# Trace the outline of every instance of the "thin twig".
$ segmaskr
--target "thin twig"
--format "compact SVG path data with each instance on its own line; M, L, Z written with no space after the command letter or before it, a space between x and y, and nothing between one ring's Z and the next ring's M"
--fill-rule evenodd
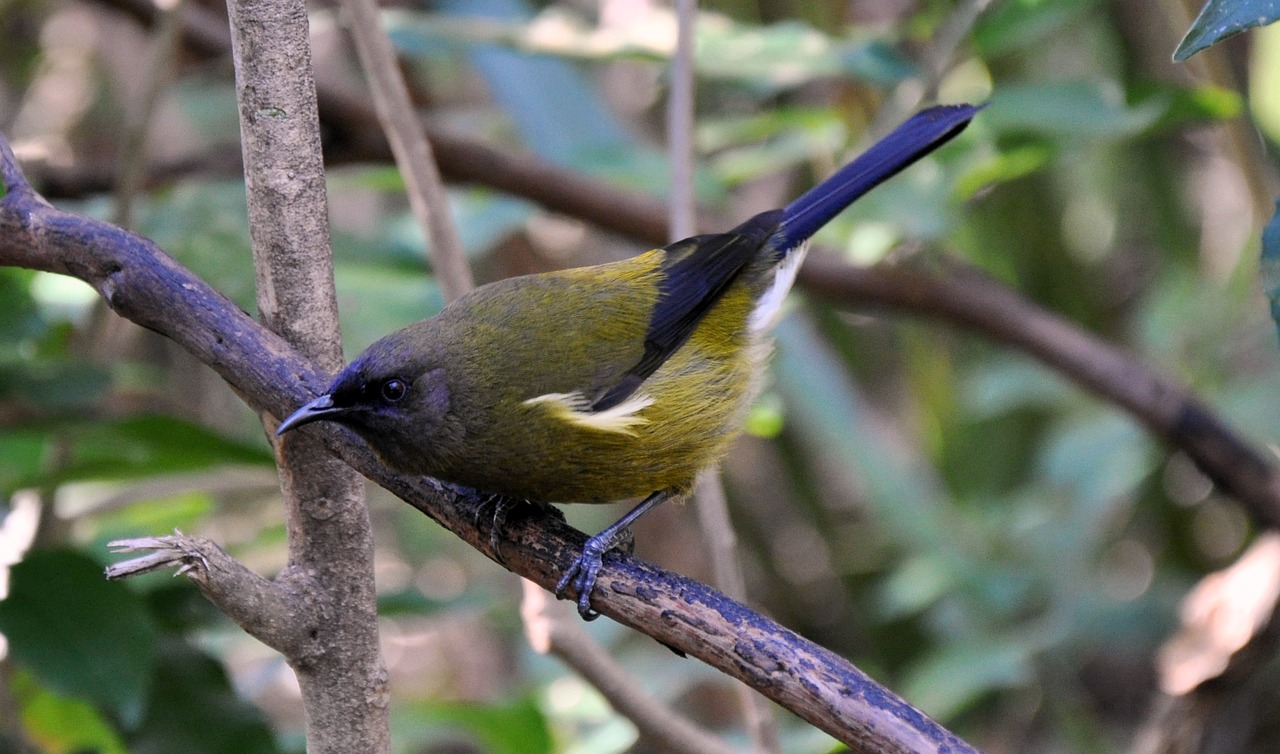
M675 53L670 66L670 89L667 108L667 150L671 176L669 209L670 241L676 241L695 234L696 210L694 186L695 152L693 138L695 121L694 108L694 47L697 0L676 0L677 35Z
M909 113L918 108L922 102L927 102L936 98L943 78L954 64L954 60L962 42L968 38L973 25L990 4L992 0L961 0L954 8L918 55L923 75L903 81L877 113L873 122L867 130L869 140L886 134Z
M696 508L701 529L706 540L715 585L733 599L746 600L745 580L738 554L737 538L730 519L727 499L718 469L711 469L700 475L695 493ZM766 752L781 752L780 737L771 707L764 699L744 684L736 684L735 689L742 712L745 726L757 749Z
M692 723L644 690L605 650L588 635L569 605L555 602L549 594L530 582L525 581L522 614L528 641L536 652L555 655L599 691L616 711L631 720L642 735L672 751L690 754L742 754Z
M413 107L393 47L379 21L378 9L373 0L344 0L343 6L351 20L351 29L363 68L369 81L378 116L405 182L411 208L428 241L428 253L446 302L455 299L473 287L473 277L457 232L431 144Z
M171 80L173 63L181 42L180 11L186 0L170 0L160 5L160 14L154 29L149 62L143 75L142 91L136 102L129 108L121 128L121 139L116 161L118 166L114 223L123 227L133 227L133 203L141 188L146 166L146 143L152 117L160 95Z
M118 541L110 543L113 552L145 552L143 556L111 565L105 570L108 579L123 579L163 569L177 568L175 575L186 575L210 601L248 633L286 656L301 654L309 642L309 626L301 621L288 619L298 613L291 596L279 586L248 569L208 538L188 536L176 531L172 535Z
M695 46L697 0L676 0L677 36L675 53L671 62L667 120L668 159L671 173L669 221L671 242L696 234L697 213L694 179L696 164L694 137L695 121ZM725 495L718 472L708 470L700 478L693 498L713 575L713 583L733 599L745 599L745 587ZM761 697L743 684L734 684L745 726L757 748L766 752L777 752L780 745L769 707Z

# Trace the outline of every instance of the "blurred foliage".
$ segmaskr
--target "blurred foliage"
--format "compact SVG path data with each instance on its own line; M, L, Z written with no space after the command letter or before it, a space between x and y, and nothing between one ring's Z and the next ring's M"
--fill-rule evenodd
M987 750L1114 751L1129 744L1153 693L1152 653L1177 623L1177 601L1203 573L1230 563L1253 537L1253 524L1189 464L1126 416L1021 354L940 322L800 302L781 327L770 382L724 472L753 604L854 662ZM1280 361L1258 275L1276 307L1277 230L1257 242L1269 166L1233 130L1250 116L1271 139L1280 135L1279 39L1270 28L1210 52L1231 63L1212 75L1168 62L1183 32L1143 5L1082 0L1003 0L981 12L940 68L935 46L972 4L958 0L862 3L707 1L698 31L698 196L739 218L788 199L907 113L883 114L929 90L945 99L993 102L954 144L879 189L824 230L818 241L861 264L904 259L927 268L946 254L968 262L1194 388L1255 445L1280 437ZM155 336L120 324L84 285L50 275L0 268L0 553L10 581L0 620L8 651L0 667L0 736L43 752L260 752L301 750L300 702L288 667L216 614L186 582L157 575L119 586L100 580L106 540L181 529L210 536L264 574L283 566L286 546L268 448L256 418L207 370ZM418 98L435 121L652 194L666 193L668 171L660 142L673 17L647 2L450 1L402 4L384 15ZM525 646L511 579L416 512L373 490L380 597L398 751L601 752L653 750L589 687ZM122 115L137 99L150 37L99 4L0 2L0 128L32 159L86 172L117 162ZM135 227L250 311L255 301L242 184L217 175L200 158L237 138L230 62L185 58L159 99L145 160L192 167L135 200ZM347 165L329 175L336 266L347 353L442 306L397 174L386 165ZM451 197L468 252L483 279L633 255L636 245L480 187L455 187ZM728 684L706 668L603 620L588 628L650 690L737 745L746 743ZM672 507L638 527L639 552L685 574L707 573L691 511ZM1212 1L1178 49L1181 57L1268 18L1271 3ZM1240 751L1275 751L1276 723L1263 704L1280 690L1272 672L1240 710ZM357 75L331 11L315 11L319 64ZM778 716L785 752L830 752L831 740L787 716ZM63 207L111 219L115 197L59 198ZM614 511L567 510L576 526L599 529Z

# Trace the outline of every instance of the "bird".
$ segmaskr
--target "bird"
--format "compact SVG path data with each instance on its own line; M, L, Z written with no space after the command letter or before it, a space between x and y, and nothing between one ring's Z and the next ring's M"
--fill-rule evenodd
M662 502L688 496L699 473L724 458L761 383L771 345L769 333L814 234L852 202L962 132L982 106L959 104L925 108L835 173L782 208L759 213L727 232L693 236L621 261L504 279L478 287L447 305L438 314L383 337L347 364L323 394L304 404L277 426L277 437L316 421L334 422L355 431L386 465L402 473L426 476L508 498L563 504L643 500L616 522L590 538L555 588L560 599L575 595L579 614L587 621L598 616L590 601L606 553L627 536L629 525Z

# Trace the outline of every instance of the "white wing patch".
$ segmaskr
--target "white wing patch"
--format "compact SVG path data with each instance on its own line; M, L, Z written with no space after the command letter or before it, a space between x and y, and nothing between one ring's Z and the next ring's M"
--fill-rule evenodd
M654 399L648 395L637 393L621 403L603 411L592 411L588 400L580 393L552 393L525 400L523 405L548 404L548 409L553 416L570 424L601 431L636 436L633 427L647 424L649 420L637 414L654 403Z
M806 240L790 251L775 271L774 281L757 302L750 319L751 330L758 333L771 328L777 321L787 294L793 285L799 268L805 257L810 243Z

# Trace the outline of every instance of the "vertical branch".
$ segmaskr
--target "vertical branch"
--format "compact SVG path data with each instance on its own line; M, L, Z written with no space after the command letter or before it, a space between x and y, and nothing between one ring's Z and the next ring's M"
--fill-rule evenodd
M696 233L697 214L694 186L696 156L693 137L695 124L695 44L697 0L676 0L677 30L676 50L671 66L667 121L667 138L671 179L669 213L670 241L680 240ZM715 585L735 599L741 599L745 594L744 580L737 557L737 544L728 513L726 498L718 472L710 469L698 479L695 501L701 531L707 542ZM745 684L735 684L745 723L758 751L778 752L780 745L767 703Z
M166 0L158 3L160 14L154 31L151 54L144 76L141 95L128 111L122 128L118 162L119 168L116 185L116 206L114 224L131 228L133 203L141 187L146 165L146 143L153 114L161 93L170 80L173 62L181 41L180 15L184 0Z
M345 0L343 6L350 15L357 51L370 83L377 113L397 164L405 181L411 208L428 241L428 253L446 301L452 301L473 287L474 282L453 221L445 191L430 143L414 110L390 40L379 24L377 7L374 0Z
M330 372L342 364L327 217L326 198L306 9L303 0L232 0L229 4L253 254L258 281L258 308L265 323ZM387 675L379 652L373 572L373 541L360 477L326 451L319 439L300 434L276 446L285 501L290 563L276 581L293 602L308 639L285 655L298 677L303 697L309 753L389 752Z
M669 211L670 241L679 240L695 234L696 216L693 175L695 160L693 140L694 112L694 30L697 0L676 0L677 28L676 50L672 63L667 118L667 138L671 177Z

